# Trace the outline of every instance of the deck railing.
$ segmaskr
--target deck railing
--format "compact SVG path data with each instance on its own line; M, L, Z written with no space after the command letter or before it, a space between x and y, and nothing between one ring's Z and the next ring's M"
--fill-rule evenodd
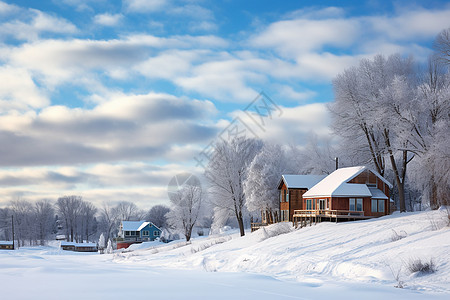
M264 227L270 225L269 223L251 223L251 232L253 232L261 228L262 227Z
M347 216L352 216L350 217L357 216L364 216L364 211L339 210L294 210L294 217L296 216L300 217L305 216L307 217L312 216L324 216L328 217Z
M320 222L324 219L328 219L331 221L333 218L337 223L339 219L340 220L363 219L372 218L368 216L364 216L364 211L342 210L321 210L316 209L314 210L294 210L293 218L293 222L295 227L300 223L300 227L306 226L309 221L309 224Z

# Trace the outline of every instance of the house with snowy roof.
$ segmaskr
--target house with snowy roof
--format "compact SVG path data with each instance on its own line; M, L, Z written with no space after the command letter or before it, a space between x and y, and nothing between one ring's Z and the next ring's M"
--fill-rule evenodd
M117 243L117 249L126 248L130 245L136 243L140 243L154 240L161 235L161 229L159 228L151 222L145 221L122 221L119 229Z
M61 249L64 250L79 252L96 252L98 251L96 243L87 243L89 242L83 243L61 241L60 244Z
M295 210L300 210L304 209L303 202L303 194L305 193L314 186L326 177L326 175L282 175L278 185L279 194L280 212L280 221L293 221L293 215Z
M364 219L382 216L390 213L390 205L389 196L392 185L378 173L364 166L358 166L356 167L340 168L328 175L283 175L278 185L280 207L281 221L292 221L296 225L298 223L315 222L325 220L349 220Z
M390 213L389 191L393 186L384 178L376 172L364 166L358 166L338 169L316 184L303 194L302 210L294 211L293 216L294 224L299 219L306 222L306 219L317 221L321 221L322 219L339 220L347 220L364 219L382 216Z
M0 241L0 250L14 250L14 245L13 241Z

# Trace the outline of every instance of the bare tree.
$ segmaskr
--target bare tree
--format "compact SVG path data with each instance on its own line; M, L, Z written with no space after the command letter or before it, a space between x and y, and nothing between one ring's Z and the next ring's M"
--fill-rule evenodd
M77 219L80 214L80 212L82 205L82 200L81 196L71 195L73 196L65 196L58 198L56 205L59 213L64 219L65 226L66 230L66 237L69 241L73 242L75 237L77 226Z
M179 189L177 193L171 195L170 199L173 206L171 210L167 214L167 223L173 228L182 231L188 242L191 238L193 228L197 223L199 218L202 200L202 191L199 182L197 183L185 184Z
M19 246L24 246L26 241L28 240L30 245L32 244L33 240L33 233L34 227L32 223L32 212L33 208L31 203L25 200L20 199L16 199L10 203L10 208L11 212L14 216L15 228L15 234L19 244Z
M81 225L81 229L80 236L85 238L86 241L89 241L91 235L93 235L96 231L96 221L95 216L97 212L97 208L91 203L89 202L83 201L81 205L80 211Z
M0 208L0 240L11 240L12 238L11 225L11 213L9 207L4 207L6 208Z
M143 218L145 214L140 210L139 209L134 203L126 201L121 201L116 207L116 212L118 216L119 221L139 220Z
M450 65L450 28L447 28L439 33L434 42L435 56L439 62L445 65Z
M146 219L148 221L150 221L157 226L157 227L162 228L166 227L167 223L167 220L166 215L170 210L170 208L164 205L156 205L151 208L147 214Z
M105 202L102 207L100 211L100 221L101 231L102 231L107 234L105 240L109 240L112 236L112 231L113 233L114 229L118 227L118 217L119 219L118 213L116 208L111 206L110 204Z
M240 137L227 141L217 143L214 154L207 167L205 174L210 183L211 201L215 208L215 218L227 219L230 214L234 214L239 225L241 237L245 235L244 226L244 218L243 214L246 198L243 186L247 176L248 167L257 153L259 152L263 145L262 141Z
M35 222L37 229L37 240L39 241L40 245L44 245L48 237L51 232L53 227L54 215L55 215L52 203L48 200L40 200L35 203L33 210Z

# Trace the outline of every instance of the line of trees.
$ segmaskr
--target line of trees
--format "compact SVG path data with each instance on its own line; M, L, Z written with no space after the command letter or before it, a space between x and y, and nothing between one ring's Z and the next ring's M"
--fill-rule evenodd
M104 204L99 209L91 202L83 200L81 196L72 195L58 198L54 203L49 200L40 200L35 202L19 199L11 201L8 206L0 209L0 240L12 240L12 216L14 216L14 224L15 238L19 246L30 245L44 245L49 240L54 240L57 235L63 235L67 241L78 242L87 241L96 242L102 233L107 241L117 236L119 224L121 220L149 220L162 229L167 226L166 214L171 210L167 207L162 205L156 205L148 211L141 210L133 202L123 201L114 206L109 203Z

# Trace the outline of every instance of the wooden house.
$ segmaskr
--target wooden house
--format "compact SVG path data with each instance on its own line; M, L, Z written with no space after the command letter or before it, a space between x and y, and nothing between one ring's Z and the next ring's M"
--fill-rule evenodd
M62 241L61 244L61 249L63 250L79 252L96 252L98 251L97 244L95 243L82 243L70 242Z
M161 236L161 230L155 225L151 222L145 221L122 221L120 225L117 242L117 249L126 248L130 245L136 243L140 243L150 241L152 241Z
M342 168L335 171L305 192L303 196L302 210L295 211L293 217L303 219L309 218L310 222L313 217L316 221L323 218L336 220L341 219L349 220L354 219L363 219L377 217L389 214L390 210L389 192L392 186L388 181L379 174L363 166Z
M280 212L280 221L293 221L293 215L295 210L300 210L305 209L303 205L303 194L306 192L327 176L325 175L282 175L278 185L279 194Z
M13 241L0 241L0 250L14 250L14 246Z

